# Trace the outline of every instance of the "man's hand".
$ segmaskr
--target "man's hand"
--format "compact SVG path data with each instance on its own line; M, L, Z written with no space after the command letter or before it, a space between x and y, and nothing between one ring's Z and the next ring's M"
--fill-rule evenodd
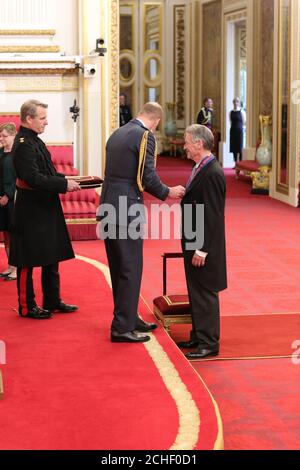
M81 190L80 184L75 181L70 179L68 179L67 182L68 183L67 187L67 191L70 192Z
M182 198L184 196L185 192L185 188L183 186L179 185L178 186L172 187L169 188L169 197L172 198Z
M203 267L205 264L205 257L202 257L198 255L195 253L193 256L192 261L192 265L195 267Z
M6 206L9 200L10 199L6 196L8 195L3 195L5 196L0 197L0 206L2 207Z

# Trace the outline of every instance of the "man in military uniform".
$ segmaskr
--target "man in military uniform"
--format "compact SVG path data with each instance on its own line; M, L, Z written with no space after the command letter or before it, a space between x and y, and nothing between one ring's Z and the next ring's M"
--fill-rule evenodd
M213 99L206 97L203 102L204 106L201 109L197 117L197 124L206 126L207 127L212 131L214 115L213 106Z
M19 305L19 314L23 317L38 319L46 319L51 317L53 312L69 313L79 309L74 305L68 305L61 300L60 293L60 281L58 267L60 261L75 258L68 233L58 194L79 190L80 186L75 181L67 180L63 174L57 173L51 160L51 156L44 143L37 135L43 133L47 124L47 105L35 100L29 100L22 105L20 115L21 125L19 132L16 137L12 151L14 164L17 177L17 192L13 217L10 256L10 264L17 267L17 281ZM39 308L35 301L32 276L33 268L42 266L43 308Z
M151 338L147 335L137 335L136 331L147 332L156 328L156 323L147 323L140 318L137 311L141 284L143 257L143 237L136 238L134 232L134 225L137 219L131 214L136 206L143 213L143 190L164 201L167 197L178 198L183 196L185 189L181 186L169 187L162 183L155 170L156 142L154 132L162 116L162 107L156 103L146 103L136 118L114 132L108 140L106 148L106 160L105 177L102 189L99 218L104 219L105 208L114 207L118 219L102 224L106 226L105 246L111 275L114 303L114 316L111 328L111 342L143 343ZM125 198L125 207L122 207L122 202Z

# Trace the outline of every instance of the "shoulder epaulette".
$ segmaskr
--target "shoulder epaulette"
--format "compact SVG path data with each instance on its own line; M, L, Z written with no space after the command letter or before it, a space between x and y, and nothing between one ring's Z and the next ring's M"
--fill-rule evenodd
M144 191L144 187L142 183L146 159L149 130L148 130L144 132L140 145L139 156L139 158L137 176L137 184L140 191L142 192ZM155 138L154 164L154 166L156 166L157 154L157 143Z

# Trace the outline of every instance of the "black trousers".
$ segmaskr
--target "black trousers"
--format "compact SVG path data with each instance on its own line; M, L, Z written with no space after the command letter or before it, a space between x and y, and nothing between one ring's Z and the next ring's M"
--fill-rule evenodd
M60 295L60 280L58 268L58 263L51 265L42 267L41 277L43 297L43 308L48 309L55 309L61 300ZM19 306L19 314L25 315L36 306L32 275L33 273L33 268L31 267L27 268L23 267L17 269L17 282Z
M218 347L220 338L220 322L219 299L218 293L205 288L201 283L201 268L196 268L191 265L191 256L184 256L184 263L189 299L191 305L192 321L192 329L190 335L190 341L197 341L201 347L206 347L213 348Z
M237 161L242 161L242 152L238 153L235 153L233 154L235 163L239 162Z
M131 239L127 232L127 227L117 227L118 234L116 238L105 238L105 245L108 260L111 278L114 303L113 319L111 328L119 333L125 333L134 330L138 316L138 305L140 292L143 263L143 238ZM122 232L124 239L120 238L120 232Z

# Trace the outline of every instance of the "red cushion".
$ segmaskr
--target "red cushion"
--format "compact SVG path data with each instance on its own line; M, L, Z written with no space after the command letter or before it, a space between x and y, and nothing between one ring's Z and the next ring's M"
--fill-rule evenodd
M74 201L89 202L95 204L96 200L97 192L93 189L83 189L79 191L69 192L61 195L61 200L64 201Z
M0 118L0 125L8 123L15 123L16 126L18 131L20 124L20 120L19 115L12 115L8 113L4 115L1 115Z
M47 147L49 151L51 154L54 165L66 165L73 166L74 162L73 153L73 146L71 145L62 145L54 146L48 145Z
M59 164L55 164L56 171L59 173L61 173L67 176L77 176L78 174L78 170L76 170L73 166L62 164L64 165Z
M168 295L162 296L155 298L153 302L155 306L162 314L167 316L170 315L191 315L190 305L189 302L188 295L182 295Z
M259 165L257 161L247 160L243 160L245 161L240 161L236 163L236 168L243 170L250 171L257 171L260 165Z
M62 206L65 218L67 219L84 218L95 218L96 216L96 211L95 204L94 204L90 202L80 201L62 201Z

